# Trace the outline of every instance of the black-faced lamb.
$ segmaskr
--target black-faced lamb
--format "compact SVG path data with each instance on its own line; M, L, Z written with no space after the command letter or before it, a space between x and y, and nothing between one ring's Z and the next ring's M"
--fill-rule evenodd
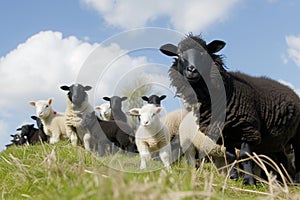
M66 103L67 105L65 113L65 125L67 134L70 138L73 146L77 146L78 142L78 139L87 151L90 151L91 149L90 145L91 135L88 130L81 125L82 119L79 115L81 114L88 113L93 111L93 108L88 101L88 94L85 92L90 90L93 88L90 86L84 86L80 84L72 84L71 86L67 86L65 85L60 87L63 91L68 91L66 99Z
M135 143L134 132L132 128L128 124L121 121L117 123L113 120L109 121L102 120L97 117L94 110L93 112L87 113L82 114L82 121L81 123L84 128L88 129L91 134L92 139L91 144L92 142L92 147L95 146L100 155L101 156L105 155L107 146L111 147L112 142L115 145L128 152L137 153L137 148Z
M31 136L33 137L28 138L28 142L31 144L37 143L41 141L44 142L48 142L50 141L50 137L49 136L45 134L44 130L44 126L41 120L41 119L36 116L31 116L32 119L36 121L36 123L38 130L34 135Z
M126 98L128 97L111 96L113 97L103 97L104 100L110 102L111 114L111 120L120 121L127 123L132 127L132 126L129 119L128 119L127 115L123 112L122 107L122 102L128 99Z
M65 124L65 117L63 113L59 113L53 110L52 106L53 100L51 97L50 99L46 100L33 101L29 102L30 105L35 106L36 110L36 114L41 120L43 124L46 135L50 136L50 143L52 144L57 142L61 139L63 139L67 138L67 134Z
M139 153L141 161L140 168L145 170L146 166L146 161L151 160L151 152L159 151L159 155L164 165L170 173L172 171L170 166L171 154L171 149L169 131L167 127L162 123L158 114L162 111L162 107L157 107L152 104L147 104L140 108L134 108L130 110L131 115L136 115L140 117L140 124L136 132L136 143Z
M152 95L148 97L146 96L142 96L141 98L145 101L149 103L147 104L153 104L157 106L161 106L161 101L166 98L166 95L156 96L158 95Z
M227 155L235 155L235 148L240 149L240 157L243 159L253 152L260 154L283 154L285 146L292 143L295 154L295 158L296 174L294 178L296 183L300 183L300 100L293 90L277 82L265 77L254 77L238 72L227 72L221 56L216 54L219 51L225 46L225 42L219 40L215 40L207 44L203 39L197 36L189 35L180 42L178 46L167 44L160 47L161 52L167 55L176 57L169 73L171 80L171 84L176 87L179 93L184 94L185 90L182 83L188 81L193 91L196 93L197 101L201 103L200 113L197 113L197 120L202 131L207 135L215 140L214 136L219 134L220 128L224 139ZM217 110L216 115L226 113L224 122L218 121L219 128L214 123L210 124L212 117L212 107L216 107L221 106L216 102L212 102L210 92L216 95L225 93L222 88L224 88L227 102L225 104L226 109ZM253 174L253 165L251 160L241 163L246 172L244 176L244 184L255 184L255 179L249 174ZM189 98L189 94L182 95L186 103L194 100ZM285 158L282 162L286 167L287 159ZM223 97L219 97L218 101L224 101ZM221 77L222 86L217 77ZM217 142L221 144L221 138Z
M22 137L21 134L18 133L10 135L13 139L11 139L11 143L4 146L6 146L6 148L7 148L13 145L17 145L16 146L27 144L27 138Z

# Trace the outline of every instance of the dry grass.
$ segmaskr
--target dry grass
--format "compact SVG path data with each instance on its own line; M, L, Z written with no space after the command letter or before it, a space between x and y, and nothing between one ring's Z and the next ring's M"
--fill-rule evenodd
M202 161L198 170L196 170L192 167L187 165L184 159L172 164L173 172L171 175L163 169L157 169L161 167L161 162L155 161L150 165L154 170L148 172L144 172L138 169L139 165L139 159L137 156L131 157L119 154L103 158L97 156L87 152L83 149L79 147L75 148L66 142L61 142L56 145L47 144L25 147L12 147L0 153L0 176L1 180L0 189L0 194L2 199L117 199L151 199L173 199L171 200L187 199L300 199L300 190L296 187L290 185L290 178L287 177L285 172L280 172L279 167L267 157L259 155L254 155L251 159L265 171L268 180L262 180L257 177L259 181L257 186L243 186L241 180L237 181L230 180L228 174L218 174L218 171L209 163ZM269 173L266 168L270 163L274 168L278 170L278 174L282 177L282 183L278 182L273 174Z

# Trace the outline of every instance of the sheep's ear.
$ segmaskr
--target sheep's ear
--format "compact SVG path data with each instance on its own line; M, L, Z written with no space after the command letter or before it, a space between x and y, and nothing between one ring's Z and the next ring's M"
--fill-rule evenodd
M28 103L31 105L34 106L36 105L36 102L32 101Z
M157 107L156 112L156 114L159 114L163 109L163 107Z
M147 96L145 96L140 97L145 101L147 101L148 103L149 99Z
M161 101L162 100L166 98L166 95L163 95L159 97Z
M53 101L53 98L49 98L48 100L48 104L51 105Z
M18 128L15 130L19 131L23 129L22 128Z
M178 47L172 44L166 44L160 47L160 51L164 54L168 56L178 56L177 52L178 48Z
M136 116L140 116L140 109L138 108L132 108L134 109L130 109L129 112L130 114Z
M103 100L108 101L110 101L110 98L108 97L103 97Z
M215 40L211 42L207 45L208 53L215 53L219 51L224 48L224 46L227 44L223 41L219 40Z
M92 87L90 86L85 86L84 89L86 91L88 91L92 89Z
M96 106L95 109L96 110L101 110L101 107L100 106Z
M127 100L127 97L123 97L122 96L121 101L123 101Z
M60 88L65 91L69 91L70 89L70 87L65 85L63 86L60 87Z
M31 116L31 119L36 120L37 120L37 116Z

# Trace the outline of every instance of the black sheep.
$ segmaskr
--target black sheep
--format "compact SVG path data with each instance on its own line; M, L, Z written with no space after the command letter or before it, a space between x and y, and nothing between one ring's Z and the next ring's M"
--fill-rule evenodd
M12 139L10 144L5 145L6 147L7 148L13 145L19 146L20 145L26 144L27 142L27 138L22 137L21 134L17 133L13 135L9 135L14 139Z
M21 131L21 138L25 138L29 145L30 144L35 144L41 142L41 140L44 141L48 140L47 139L47 135L44 134L44 131L42 134L39 129L35 128L34 129L34 124L26 124L28 125L24 125L16 130Z
M106 121L99 119L96 115L94 110L93 112L87 113L82 114L82 121L81 125L85 128L87 128L91 134L95 142L94 146L101 156L105 155L105 150L106 146L112 143L124 150L133 153L137 153L137 148L135 144L135 139L133 135L134 133L133 129L126 123L119 121L118 124L115 120Z
M38 132L37 130L36 133L30 138L29 139L29 143L32 144L42 141L43 142L49 142L50 137L46 135L44 131L44 127L42 122L41 119L36 116L31 116L32 119L36 121L36 124L38 128Z
M150 104L156 104L154 105L159 106L161 105L161 101L166 98L166 95L159 96L155 95L152 95L148 97L147 96L143 96L141 97L142 99Z
M300 183L300 102L299 98L292 89L268 78L264 77L253 77L237 72L227 72L221 56L215 54L225 46L225 42L216 40L208 44L198 36L188 35L185 39L180 42L178 46L170 44L163 45L160 49L166 55L176 57L172 66L169 71L170 78L173 86L175 86L179 94L184 100L192 105L195 103L195 99L189 98L192 94L191 90L185 90L188 82L196 96L196 101L201 102L200 113L195 113L198 117L200 128L210 137L216 141L217 129L221 128L227 155L235 155L234 148L240 149L240 155L242 159L253 152L260 154L273 155L277 154L283 158L282 162L286 167L287 163L286 155L282 157L285 147L292 143L294 149L296 173L294 179L296 183ZM226 113L224 123L220 122L218 127L214 124L210 124L213 115L212 110L214 106L218 107L217 114L221 115ZM222 105L214 105L210 94L220 94L219 101L226 100L224 109L220 109ZM242 165L245 171L253 175L252 161L242 162ZM250 175L244 174L244 184L255 184L255 179ZM217 81L219 75L222 82ZM235 176L235 172L231 172L231 176ZM222 143L220 138L217 143ZM232 158L229 162L233 162Z

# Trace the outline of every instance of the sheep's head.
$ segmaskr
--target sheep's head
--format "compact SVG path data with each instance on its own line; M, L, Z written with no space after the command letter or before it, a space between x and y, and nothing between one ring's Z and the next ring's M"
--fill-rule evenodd
M27 125L23 125L22 127L18 128L17 127L17 131L21 131L21 138L26 138L24 139L28 138L27 139L31 136L33 130L35 130L34 125L35 124L29 124Z
M96 117L95 111L93 111L89 113L78 114L78 117L82 118L82 122L81 123L82 127L86 128L93 124L97 122L97 115Z
M69 91L68 93L68 97L71 102L77 107L80 108L82 104L86 99L87 98L87 94L86 91L88 91L92 89L92 87L90 86L84 86L80 84L73 84L70 86L61 86L60 88L65 91Z
M140 125L144 126L145 127L151 127L153 122L154 122L157 117L158 119L158 114L164 109L161 107L156 107L155 105L151 104L147 104L140 108L134 108L129 111L131 115L139 116L140 118Z
M42 130L43 130L43 124L40 118L36 116L31 116L32 119L36 121L37 127Z
M111 111L110 104L108 103L104 103L99 106L96 106L95 109L100 111L100 115L106 119L110 119L111 115Z
M122 102L128 99L126 98L128 97L111 96L113 97L104 97L102 98L106 101L109 101L110 103L110 108L114 110L117 109L117 110L122 108Z
M163 95L159 97L160 96L154 95L152 95L148 97L146 96L142 96L142 99L150 104L155 104L153 105L159 106L161 105L161 101L166 98L166 95Z
M29 102L29 104L36 107L36 115L40 118L47 118L49 116L52 111L52 109L51 105L53 101L53 99L51 98L47 100L45 100L33 101Z
M14 135L11 135L11 137L14 138L10 141L14 144L17 145L22 145L26 143L27 142L27 138L26 137L22 137L20 133L19 135L18 133Z
M211 67L214 62L221 62L221 60L216 61L215 58L221 58L217 56L216 57L215 53L221 50L225 46L225 42L219 40L215 40L208 44L204 40L199 37L191 35L189 35L179 43L178 47L172 44L166 44L160 47L161 52L168 56L172 56L176 57L175 60L174 67L188 82L193 83L197 82L201 79L203 75L211 75Z

